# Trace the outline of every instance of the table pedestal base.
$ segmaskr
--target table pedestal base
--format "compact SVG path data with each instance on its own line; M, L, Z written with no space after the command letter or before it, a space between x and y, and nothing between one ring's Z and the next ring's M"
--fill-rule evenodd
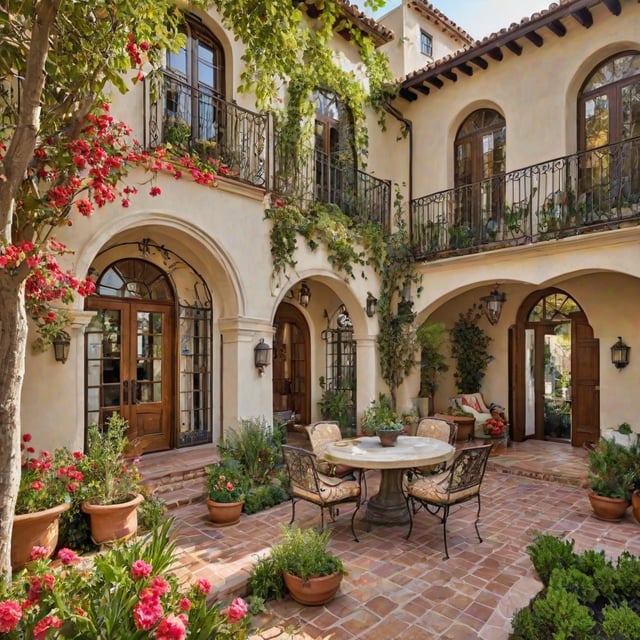
M410 519L405 498L402 492L402 481L405 470L401 469L383 469L381 472L381 481L379 493L371 497L367 503L366 516L367 521L376 524L404 524L408 523Z

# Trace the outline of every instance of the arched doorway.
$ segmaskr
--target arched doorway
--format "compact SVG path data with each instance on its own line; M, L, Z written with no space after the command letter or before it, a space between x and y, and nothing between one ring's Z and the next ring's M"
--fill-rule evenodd
M128 438L141 453L211 442L213 401L212 384L212 320L213 308L211 294L203 278L187 261L165 246L146 238L139 242L125 242L112 245L96 256L92 269L96 274L96 293L85 300L86 309L96 312L85 332L86 424L104 424L106 418L115 410L129 421ZM130 257L137 250L139 257Z
M310 337L308 325L302 313L293 305L283 302L277 310L274 322L275 328L273 355L273 412L293 411L297 421L302 424L310 424Z
M528 438L566 442L578 447L584 443L597 441L599 434L599 346L584 312L572 297L560 289L552 288L530 294L523 302L518 312L516 325L513 329L512 377L514 382L512 389L512 436L517 442Z

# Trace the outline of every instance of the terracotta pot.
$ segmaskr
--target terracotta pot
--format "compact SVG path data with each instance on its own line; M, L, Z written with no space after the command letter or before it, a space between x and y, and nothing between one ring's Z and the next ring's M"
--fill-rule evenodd
M135 534L138 526L137 509L145 498L140 494L134 494L128 502L108 505L94 504L89 501L82 504L82 511L88 514L90 519L91 539L97 544L125 539Z
M621 521L629 504L629 500L602 496L590 491L588 495L595 517L607 521Z
M11 566L14 571L22 568L29 562L31 551L34 546L40 546L46 548L48 553L47 557L52 557L57 545L59 530L59 519L61 514L70 508L70 503L64 503L54 507L34 513L18 515L14 516L12 531L11 556Z
M472 437L474 424L473 422L468 421L466 422L458 422L457 424L456 441L461 442L465 442L469 441Z
M640 490L635 490L632 495L632 511L635 518L638 523L640 523Z
M395 446L398 436L401 434L402 430L378 430L376 433L380 440L381 445L384 447L388 447Z
M210 519L216 526L220 527L233 525L239 522L244 501L225 503L217 502L207 498L207 504Z
M342 573L338 572L325 576L313 577L304 580L294 575L285 572L283 575L285 584L292 598L298 603L306 605L321 605L327 603L334 597L340 586L342 579Z

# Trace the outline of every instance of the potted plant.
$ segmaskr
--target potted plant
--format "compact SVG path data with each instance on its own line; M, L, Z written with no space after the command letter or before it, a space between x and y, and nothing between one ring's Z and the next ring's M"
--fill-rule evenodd
M480 308L475 304L464 313L460 313L458 318L450 332L451 354L456 361L456 370L454 375L458 392L464 394L470 394L479 392L489 362L491 358L488 352L488 346L491 339L478 324L481 314Z
M418 411L420 417L425 417L429 415L429 409L434 407L434 395L439 385L440 378L449 368L444 355L441 351L448 339L448 335L443 322L429 324L425 323L416 330L416 339L421 348L420 371L420 384L418 396L416 403Z
M404 430L404 425L396 413L392 408L390 399L384 394L380 393L377 400L372 401L368 409L364 412L361 423L361 428L364 433L374 434L379 437L382 446L394 446L398 436Z
M343 434L348 434L352 427L352 413L353 405L350 392L343 389L326 389L323 393L321 399L318 404L321 416L323 420L336 420L338 423Z
M630 502L634 471L634 457L632 449L609 438L602 437L597 446L588 451L588 474L590 487L589 498L593 510L596 517L604 520L615 521L621 520Z
M123 417L114 412L106 421L103 429L94 424L89 427L87 453L79 464L85 480L82 489L82 511L88 514L90 519L91 537L96 544L128 538L137 532L137 507L145 500L141 493L140 474L134 463L127 463L125 452L128 442L126 435L128 423Z
M12 528L11 565L14 570L21 568L31 559L32 548L37 547L41 550L39 557L49 558L55 550L58 540L60 515L71 507L71 497L77 492L83 479L83 475L76 465L83 455L80 451L72 453L64 448L57 449L52 453L42 450L37 456L31 444L31 434L23 434L21 448L22 452L20 481Z
M253 595L264 599L281 598L287 591L296 602L307 605L319 605L327 603L332 599L339 588L345 571L343 563L339 558L327 551L330 530L301 529L296 525L289 527L283 526L283 540L272 547L270 556L259 559L252 569L249 581L249 588Z
M239 522L244 502L246 481L242 477L240 465L234 460L228 459L204 468L207 475L207 488L208 492L207 503L210 520L217 526L230 526Z

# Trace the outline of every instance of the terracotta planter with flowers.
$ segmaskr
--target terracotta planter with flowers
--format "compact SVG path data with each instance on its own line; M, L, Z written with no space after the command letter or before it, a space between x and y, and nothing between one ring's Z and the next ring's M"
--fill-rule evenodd
M12 531L11 554L11 565L14 572L22 568L32 559L32 549L37 546L37 558L50 558L53 554L58 543L60 515L71 507L70 503L63 503L41 511L14 516Z
M106 421L103 428L93 425L89 426L87 454L83 460L81 467L85 476L83 491L82 511L89 515L92 540L97 544L129 538L137 532L137 507L145 500L140 491L140 475L135 465L127 463L126 456L128 441L126 434L128 427L127 421L115 412Z
M76 465L83 458L83 454L79 452L72 453L64 448L59 448L52 453L42 450L37 456L31 444L31 434L25 434L22 439L21 476L12 529L11 564L14 571L23 567L32 557L32 548L38 547L34 555L39 558L50 558L58 544L59 521L61 514L69 509L71 497L80 487L83 477Z
M230 526L239 522L244 503L244 495L243 480L238 466L228 461L222 461L216 464L206 467L208 495L207 504L210 520L217 526Z

